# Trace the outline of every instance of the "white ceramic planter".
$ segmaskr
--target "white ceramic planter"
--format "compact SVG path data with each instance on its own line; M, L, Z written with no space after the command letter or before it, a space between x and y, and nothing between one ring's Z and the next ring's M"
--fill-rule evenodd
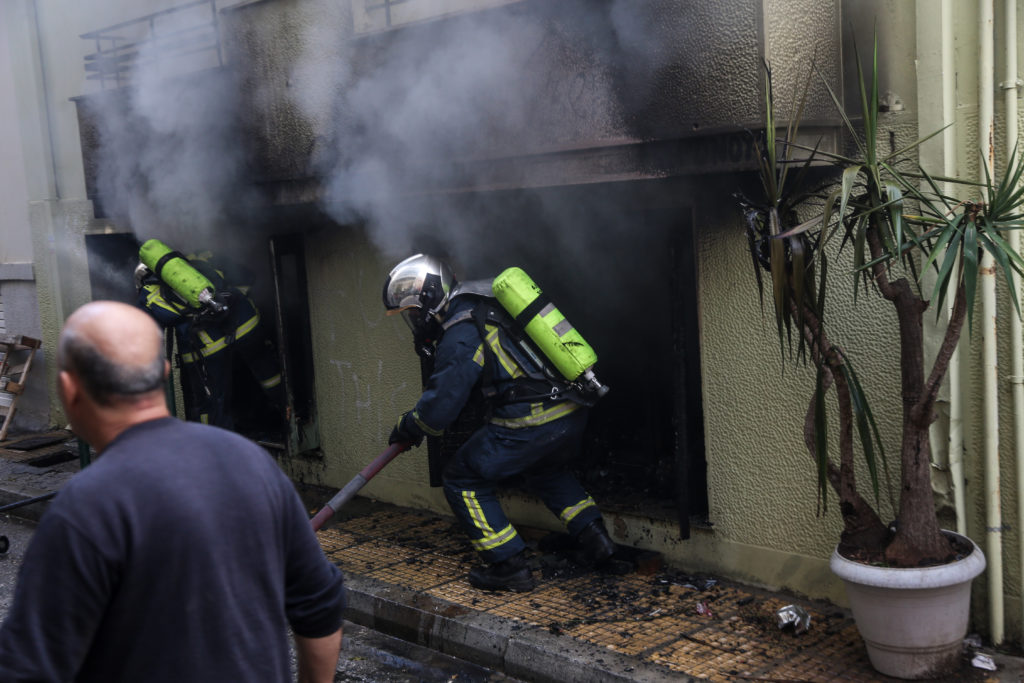
M830 561L831 570L843 580L857 627L866 644L871 664L881 673L897 678L916 679L937 677L957 667L968 625L971 581L985 569L986 561L981 549L969 539L959 536L973 546L973 552L965 558L946 565L912 569L877 567L849 561L834 551ZM949 535L960 536L946 530Z

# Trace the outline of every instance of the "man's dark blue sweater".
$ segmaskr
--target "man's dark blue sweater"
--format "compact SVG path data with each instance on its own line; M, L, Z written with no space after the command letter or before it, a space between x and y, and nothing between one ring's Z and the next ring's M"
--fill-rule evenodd
M19 576L15 601L0 631L0 681L290 681L287 628L304 637L322 637L338 631L345 602L342 573L324 557L293 485L264 450L236 434L213 427L166 418L138 424L121 433L95 462L65 485L44 516L27 551Z

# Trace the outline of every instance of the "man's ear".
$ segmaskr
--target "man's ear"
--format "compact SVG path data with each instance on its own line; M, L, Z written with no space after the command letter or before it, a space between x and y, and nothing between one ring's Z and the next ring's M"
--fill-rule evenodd
M170 369L170 365L169 361L165 359L164 363L164 367L163 378L166 381L169 375Z
M76 379L72 374L65 370L60 370L58 377L58 384L60 397L65 406L73 405L79 401L81 396L81 391Z

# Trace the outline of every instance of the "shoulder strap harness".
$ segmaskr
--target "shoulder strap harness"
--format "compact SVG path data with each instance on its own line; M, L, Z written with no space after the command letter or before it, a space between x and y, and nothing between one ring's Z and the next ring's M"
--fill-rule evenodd
M571 384L558 376L544 356L533 348L520 324L513 320L507 312L489 296L473 295L476 302L472 309L466 310L446 321L441 327L445 330L461 322L472 321L480 334L484 360L481 378L481 392L485 398L501 405L523 402L535 402L545 400L568 400L585 405L593 405L593 400L586 396ZM514 343L514 348L503 347L514 359L524 373L523 377L512 378L512 385L499 395L493 381L494 351L487 342L487 323L500 327Z

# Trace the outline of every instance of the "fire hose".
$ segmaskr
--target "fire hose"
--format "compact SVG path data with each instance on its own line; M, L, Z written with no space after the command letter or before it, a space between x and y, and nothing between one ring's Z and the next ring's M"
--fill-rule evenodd
M13 509L54 498L58 492L54 491L49 493L37 496L0 506L0 512L4 512ZM9 540L6 535L0 535L0 554L6 554L10 546Z
M311 520L311 524L314 531L318 531L329 518L346 503L371 479L377 474L392 460L399 454L410 447L410 443L399 442L391 445L372 461L358 474L351 480L321 508Z

